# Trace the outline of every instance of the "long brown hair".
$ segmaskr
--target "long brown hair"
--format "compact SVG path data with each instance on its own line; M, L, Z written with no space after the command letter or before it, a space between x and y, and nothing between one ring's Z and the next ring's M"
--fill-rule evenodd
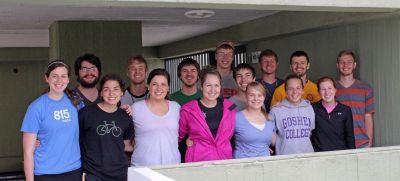
M258 91L261 92L265 99L266 95L266 90L262 84L258 82L252 82L248 84L246 88L246 95L251 87L252 88L253 88ZM263 106L262 108L261 106L261 112L265 117L268 120L266 121L270 120L268 118L268 114Z
M45 72L45 76L48 78L51 72L55 69L59 67L65 67L67 70L68 77L70 77L71 73L71 68L62 60L55 60L48 63L47 68ZM67 88L64 91L66 94L68 98L75 107L76 107L79 105L80 101L77 95L75 95L73 91L72 91ZM45 89L44 93L48 93L50 90L49 86L48 88Z

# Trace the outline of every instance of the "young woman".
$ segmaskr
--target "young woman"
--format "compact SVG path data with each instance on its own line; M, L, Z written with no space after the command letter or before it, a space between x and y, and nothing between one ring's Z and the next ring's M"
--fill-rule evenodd
M203 97L200 99L191 101L183 106L180 113L181 117L179 123L179 141L181 141L187 134L193 143L186 151L185 162L192 162L212 160L232 159L232 147L230 141L233 134L234 128L235 105L230 100L226 99L220 98L221 88L221 76L215 68L207 67L200 73L201 87Z
M135 130L135 140L134 153L133 151L131 162L133 166L148 166L180 163L180 156L178 148L178 126L180 105L173 101L168 101L168 95L170 79L168 72L164 69L155 69L150 72L147 82L149 91L149 97L144 100L136 102L132 105L134 111L133 115L133 119Z
M261 157L259 156L270 156L269 147L271 144L274 145L275 137L274 129L274 125L272 121L268 121L268 115L263 107L266 91L262 84L258 82L252 82L247 85L246 91L247 107L242 111L236 113L234 137L235 137L235 149L233 155L234 158Z
M118 75L112 74L107 74L100 80L100 95L103 100L99 103L84 107L79 112L79 116L80 138L82 158L86 181L111 180L127 180L127 169L129 165L129 159L125 153L125 151L132 152L133 148L130 140L133 135L133 124L130 117L125 111L118 107L118 105L123 94L124 84L122 80Z
M315 127L315 117L314 112L312 107L308 101L302 99L303 90L304 86L302 80L299 76L295 75L290 75L285 79L285 84L286 98L278 105L272 108L270 115L272 119L275 122L277 138L276 139L276 154L280 155L302 153L314 152L312 145L310 140L311 132Z
M315 128L312 132L311 140L315 151L328 151L348 149L354 149L355 145L353 129L353 124L352 113L350 107L342 104L335 99L336 89L336 85L334 79L330 77L323 77L319 79L317 84L319 93L322 98L322 100L312 105L315 113Z
M77 107L79 100L75 99L71 92L66 88L69 82L70 72L70 67L61 60L56 60L49 63L44 77L49 86L46 92L30 104L24 118L21 129L23 136L24 170L27 181L45 181L49 180L60 181L75 181L82 180L79 140L79 132ZM41 143L40 147L35 147L37 138Z

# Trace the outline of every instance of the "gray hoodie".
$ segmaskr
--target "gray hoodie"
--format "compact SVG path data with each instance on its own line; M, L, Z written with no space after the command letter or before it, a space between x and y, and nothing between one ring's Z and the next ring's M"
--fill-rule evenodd
M276 154L280 155L315 152L314 151L310 140L311 132L315 127L315 115L312 107L308 100L301 100L300 104L297 107L293 105L285 98L279 105L273 107L270 113L271 118L275 123L277 135L276 142Z

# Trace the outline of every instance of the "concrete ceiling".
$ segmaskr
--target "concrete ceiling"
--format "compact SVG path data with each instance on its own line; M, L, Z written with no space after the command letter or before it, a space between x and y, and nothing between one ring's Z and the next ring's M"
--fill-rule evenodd
M110 6L76 5L60 4L62 5L51 4L3 3L0 3L0 47L49 47L49 27L52 22L62 20L72 21L77 20L133 20L142 22L142 43L144 47L153 46L158 46L181 40L227 27L245 22L254 19L270 15L278 11L260 10L245 10L213 9L216 13L213 17L205 19L192 19L185 17L184 13L194 8L184 8L162 7L154 8L150 7Z
M268 16L276 13L280 11L313 11L336 12L390 12L397 11L400 7L400 0L385 0L384 3L374 0L360 0L356 1L342 0L320 0L298 1L276 0L272 1L268 0L196 0L0 0L0 47L49 47L49 27L52 22L62 20L66 21L83 20L133 20L142 22L142 44L144 47L159 46L207 33L262 17ZM194 9L209 9L215 11L215 16L205 19L191 19L184 16L184 13Z

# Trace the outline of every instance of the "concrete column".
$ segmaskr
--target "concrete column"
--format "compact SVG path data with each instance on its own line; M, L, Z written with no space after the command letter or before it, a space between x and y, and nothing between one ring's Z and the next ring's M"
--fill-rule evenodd
M93 53L100 57L102 64L102 75L109 73L115 73L121 75L121 77L126 78L125 74L126 70L126 61L130 56L142 54L142 43L141 22L133 21L58 21L51 24L50 29L50 41L49 56L50 60L61 59L67 62L71 67L77 57L87 52L89 53Z

